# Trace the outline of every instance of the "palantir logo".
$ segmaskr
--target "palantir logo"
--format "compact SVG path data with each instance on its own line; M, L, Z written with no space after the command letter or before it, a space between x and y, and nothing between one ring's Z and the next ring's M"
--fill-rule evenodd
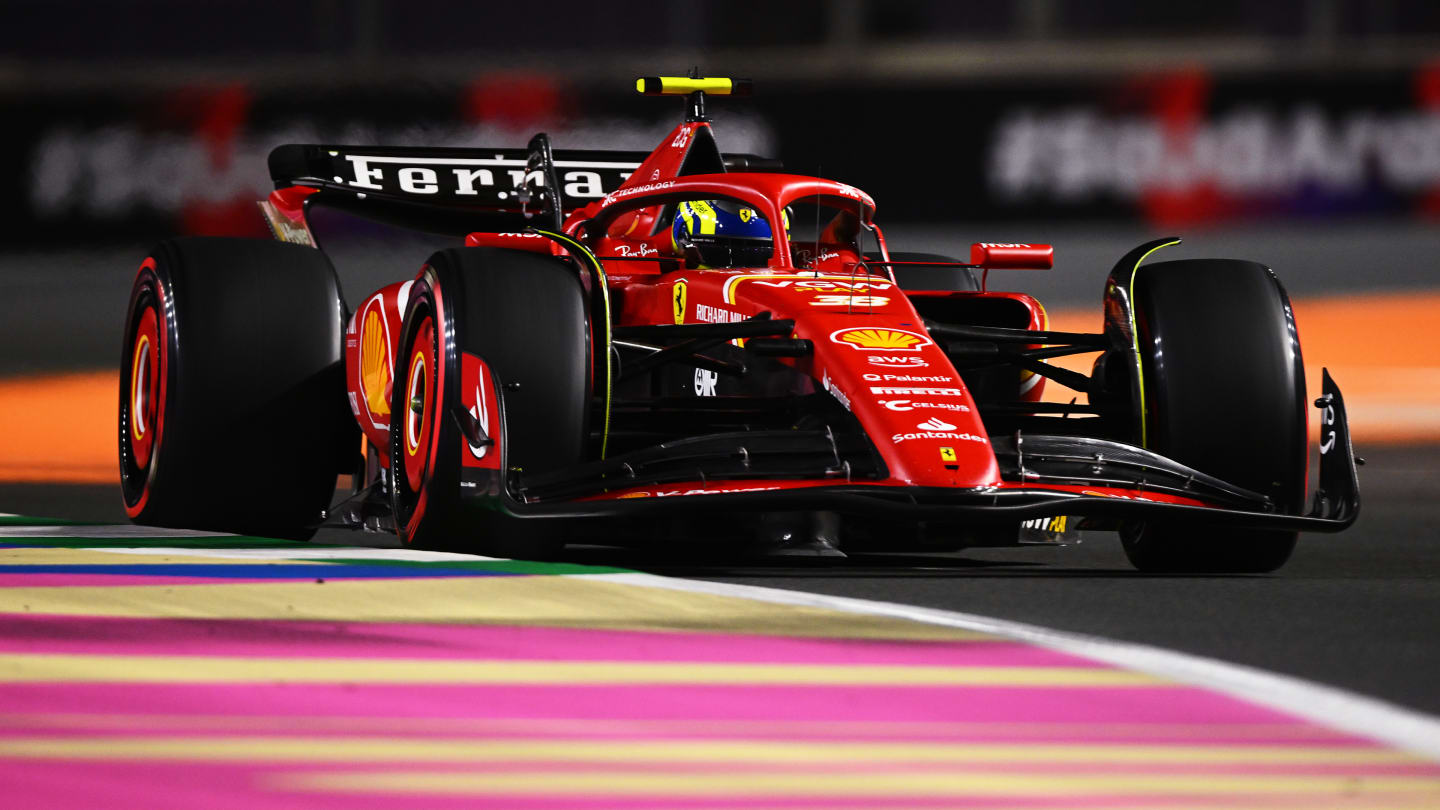
M947 431L954 430L956 426L935 418L932 418L916 425L917 429L928 431Z

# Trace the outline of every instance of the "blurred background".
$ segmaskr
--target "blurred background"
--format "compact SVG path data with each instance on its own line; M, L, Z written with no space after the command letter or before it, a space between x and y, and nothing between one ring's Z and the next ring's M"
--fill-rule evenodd
M687 72L754 78L754 98L713 100L710 109L722 150L779 157L792 172L828 175L870 191L892 248L965 254L974 240L1055 243L1056 271L991 279L1039 295L1064 327L1096 328L1102 279L1116 258L1142 240L1175 233L1187 239L1172 255L1252 258L1274 267L1295 298L1309 366L1330 365L1350 398L1358 437L1386 441L1440 440L1440 350L1416 332L1440 311L1440 4L1432 0L1216 0L1155 3L1118 0L1017 0L1008 3L905 0L480 3L449 0L9 0L0 14L0 222L0 377L92 385L62 394L49 412L72 427L98 419L64 404L101 396L109 409L124 307L135 266L153 241L177 234L267 235L254 203L270 190L264 156L278 143L303 142L393 145L522 146L534 131L548 131L557 148L651 149L683 114L679 100L637 97L633 77ZM347 240L330 240L349 297L413 272L440 240L393 240L351 224ZM112 453L107 409L97 428ZM5 431L11 461L27 452Z

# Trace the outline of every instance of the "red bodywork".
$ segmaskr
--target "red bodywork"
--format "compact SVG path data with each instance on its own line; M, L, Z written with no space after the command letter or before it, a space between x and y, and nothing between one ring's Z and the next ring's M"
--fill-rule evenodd
M784 229L775 228L775 248L768 266L742 269L685 268L672 243L668 224L656 222L666 204L729 197L752 207L771 223L783 221L785 207L800 199L821 197L850 210L873 232L888 260L883 235L872 221L876 205L867 193L839 182L790 174L737 172L678 176L690 145L707 122L678 125L618 189L567 214L562 230L586 245L605 267L615 326L737 322L764 312L795 322L793 337L812 341L815 350L808 357L783 359L852 412L881 455L888 475L865 486L947 488L981 492L1021 488L1202 506L1204 501L1166 493L1002 480L996 457L974 400L952 363L927 332L914 300L945 298L982 298L1013 301L1017 328L1046 329L1045 311L1033 297L1015 292L902 292L886 265L865 263L851 248L821 244L809 267L797 267ZM391 389L397 376L396 342L411 281L382 287L357 305L346 332L347 379L352 412L383 466L388 464ZM730 479L616 489L584 499L598 500L774 491L847 484L845 480ZM493 385L481 359L464 355L461 402L497 442L504 440ZM1049 245L975 244L971 263L984 269L1047 269L1053 253ZM560 242L532 233L471 233L465 243L567 256ZM296 186L274 191L268 199L288 226L308 232L303 213L305 197L315 190ZM488 448L467 447L460 455L465 466L499 469L499 443ZM1016 400L1039 401L1045 381L1031 372L1019 372Z

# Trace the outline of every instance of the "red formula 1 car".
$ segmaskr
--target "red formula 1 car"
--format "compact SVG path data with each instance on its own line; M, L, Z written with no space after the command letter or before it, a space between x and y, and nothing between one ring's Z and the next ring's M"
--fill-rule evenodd
M1287 295L1268 267L1242 260L1146 261L1177 238L1140 245L1117 262L1105 283L1102 334L1051 332L1035 298L977 284L976 270L1050 267L1049 246L977 243L966 261L889 250L866 192L836 181L784 173L773 160L721 153L704 112L705 96L746 91L749 83L719 79L642 78L642 93L684 95L689 114L652 153L554 151L542 133L523 150L281 145L269 157L277 188L261 206L278 240L181 239L164 242L141 264L128 309L119 412L121 480L126 508L135 522L303 537L322 524L396 532L407 544L510 555L545 555L567 541L641 542L739 538L774 549L832 554L837 547L907 548L1057 542L1079 529L1117 529L1129 557L1141 570L1269 571L1288 559L1299 531L1341 531L1358 515L1358 487L1341 394L1327 374L1317 407L1323 423L1319 483L1307 509L1307 401L1300 347ZM348 304L309 224L318 206L462 239L396 282ZM1046 359L1098 352L1090 375L1055 367ZM1083 393L1085 404L1042 402L1046 381ZM353 475L352 491L336 500L336 473Z

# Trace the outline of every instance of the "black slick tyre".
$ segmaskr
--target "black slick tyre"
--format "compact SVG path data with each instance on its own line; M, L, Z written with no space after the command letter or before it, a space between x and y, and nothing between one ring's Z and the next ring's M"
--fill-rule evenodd
M502 401L505 424L504 453L506 467L527 472L543 472L581 462L587 444L591 381L590 329L586 294L576 270L562 259L494 248L457 248L434 253L411 289L398 348L390 434L391 492L397 532L404 543L421 547L527 558L549 557L563 545L560 527L555 520L515 518L489 504L468 502L460 492L462 437L456 413L460 409L460 353L478 356L490 368Z
M309 537L332 498L347 448L358 446L358 432L347 407L342 352L344 308L334 271L324 253L307 247L250 239L188 238L161 242L139 268L131 293L122 349L118 428L121 489L126 512L135 523L291 538Z
M1248 261L1208 259L1164 262L1140 267L1135 278L1133 301L1142 375L1143 441L1148 448L1241 487L1270 497L1278 513L1297 514L1304 510L1307 460L1306 390L1300 346L1288 297L1273 273L1263 265ZM1219 529L1200 525L1149 523L1125 525L1120 534L1127 558L1141 571L1182 573L1261 573L1276 570L1288 560L1296 543L1296 532Z

